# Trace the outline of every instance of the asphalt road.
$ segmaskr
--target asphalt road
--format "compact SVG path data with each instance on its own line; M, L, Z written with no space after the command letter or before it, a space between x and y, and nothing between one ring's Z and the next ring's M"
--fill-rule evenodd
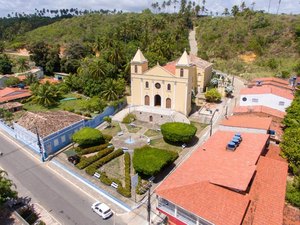
M60 178L47 167L47 165L42 163L35 158L31 156L15 144L4 137L2 132L0 129L0 151L4 153L0 158L0 165L4 170L8 172L9 176L15 183L20 196L24 197L27 196L32 199L32 202L36 202L43 206L56 220L63 225L90 225L99 224L104 225L113 224L113 217L107 220L102 220L97 214L93 213L90 207L95 200L76 188L66 181Z

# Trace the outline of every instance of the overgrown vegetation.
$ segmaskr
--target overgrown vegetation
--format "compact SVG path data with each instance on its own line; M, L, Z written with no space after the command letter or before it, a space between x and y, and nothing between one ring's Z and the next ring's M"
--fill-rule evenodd
M161 132L163 136L163 137L167 142L174 143L186 143L190 142L195 135L197 131L197 129L194 125L190 124L183 123L179 122L171 122L161 125Z
M284 132L280 146L282 150L283 156L288 159L289 164L289 168L294 176L292 181L288 182L287 189L286 197L289 202L295 206L300 207L300 160L300 128L299 126L300 122L300 96L298 92L290 107L286 110L287 114L283 121L285 128Z
M17 197L17 192L13 189L15 189L15 184L7 177L7 173L5 171L1 170L0 171L0 206L2 206L7 200L12 199Z
M144 176L151 176L155 175L161 171L162 169L176 160L178 156L178 153L171 151L164 150L150 147L148 146L143 146L145 147L135 149L134 151L133 160L133 166L135 170L139 175Z
M295 66L299 58L300 48L299 28L300 16L267 14L262 12L258 12L245 8L241 10L238 7L234 17L209 17L201 18L196 21L197 28L198 53L200 57L214 62L214 68L250 79L254 76L273 76L277 75L285 77L296 71Z
M207 102L216 102L216 103L221 101L222 96L221 93L215 88L213 88L211 89L206 92L205 93L205 97Z

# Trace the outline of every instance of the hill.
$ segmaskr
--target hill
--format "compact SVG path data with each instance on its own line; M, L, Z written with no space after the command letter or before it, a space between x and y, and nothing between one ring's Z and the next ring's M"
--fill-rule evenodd
M273 76L278 75L286 77L297 70L296 66L298 62L300 54L300 26L300 16L286 15L279 15L267 14L260 12L249 11L240 13L234 17L230 16L224 17L217 17L213 18L209 17L203 18L196 20L197 32L196 36L198 43L198 54L202 57L214 62L216 68L236 75L240 75L247 79L260 76Z

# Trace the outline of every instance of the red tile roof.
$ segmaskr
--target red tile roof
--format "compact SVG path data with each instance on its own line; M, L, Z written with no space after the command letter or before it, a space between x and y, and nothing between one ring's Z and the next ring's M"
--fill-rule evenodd
M31 95L30 91L26 89L12 88L6 88L2 90L0 90L0 103L11 101L13 101L19 99L20 99L31 96Z
M291 90L286 90L278 87L267 85L263 86L255 86L251 88L245 88L240 91L240 95L244 95L259 94L271 94L275 95L288 99L293 100L294 96Z
M274 144L270 144L268 147L268 149L267 153L265 157L281 161L283 162L287 162L287 160L281 157L280 154L281 151L279 146Z
M176 61L172 61L174 62L171 62L167 64L164 66L162 67L165 69L174 75L175 75L176 71Z
M268 139L268 135L264 134L242 133L243 140L240 145L234 152L226 150L226 146L235 134L234 132L217 131L212 137L197 150L173 173L157 188L156 193L162 197L201 217L217 224L240 224L247 207L248 201L247 197L232 190L238 190L245 191L247 188L256 168L256 163Z
M41 84L46 84L44 83L49 82L51 84L61 83L60 82L60 81L56 79L52 78L44 78L39 81Z
M279 78L273 77L265 77L261 78L256 78L251 81L253 83L257 83L255 82L261 81L261 85L264 85L265 83L278 84L286 86L289 86L289 81Z
M286 180L287 176L288 164L280 161L269 158L264 157L260 157L257 167L257 172L249 194L250 195L251 203L244 220L243 225L282 225L283 221L283 211L285 202Z
M249 128L258 129L269 130L271 125L272 119L273 118L263 117L256 117L250 116L244 115L246 116L231 116L227 118L229 119L224 119L220 124L220 125L234 127Z
M278 111L280 110L272 109L272 108L260 105L256 105L258 106L238 106L233 109L233 112L234 114L245 113L259 112L267 114L280 118L284 118L284 117L286 114L286 112Z

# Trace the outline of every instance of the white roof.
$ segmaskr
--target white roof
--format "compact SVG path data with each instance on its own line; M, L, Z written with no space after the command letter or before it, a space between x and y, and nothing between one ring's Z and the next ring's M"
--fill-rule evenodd
M176 66L190 66L191 64L190 65L190 60L188 55L186 51L186 49L184 52L177 63Z
M148 62L146 58L144 56L140 49L138 49L134 57L131 62L140 63Z

